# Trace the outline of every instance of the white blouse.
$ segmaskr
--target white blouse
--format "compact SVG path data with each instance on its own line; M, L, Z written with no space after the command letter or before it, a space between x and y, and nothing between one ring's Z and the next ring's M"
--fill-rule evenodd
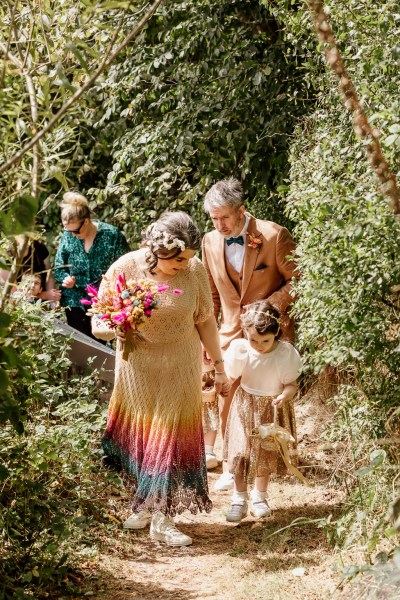
M233 340L224 355L225 370L229 377L236 379L241 376L241 387L249 393L258 396L276 396L282 392L284 385L296 380L300 373L302 366L301 358L297 350L288 342L277 341L277 345L271 352L262 354L254 350L250 345L247 339L242 339Z

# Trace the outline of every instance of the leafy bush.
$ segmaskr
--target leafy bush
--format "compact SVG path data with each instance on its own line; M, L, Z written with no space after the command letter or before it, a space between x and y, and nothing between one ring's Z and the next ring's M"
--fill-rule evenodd
M340 98L336 81L328 69L319 70L320 57L308 54L310 85L319 92L313 114L306 116L297 128L290 151L291 168L287 184L288 215L294 221L302 276L297 285L298 299L293 310L299 324L299 343L306 353L309 370L316 372L331 364L346 373L346 384L335 399L339 421L333 434L350 436L357 451L353 458L355 471L368 464L370 453L379 449L379 438L385 435L385 425L398 403L400 392L400 363L398 319L400 307L397 288L400 278L400 244L399 225L369 166L364 146L354 135L350 117ZM338 0L327 7L340 50L371 123L380 130L383 149L393 171L400 159L399 87L400 81L398 42L400 20L397 3L392 0L367 5L360 0ZM383 517L387 513L393 469L388 459L379 470L371 470L369 477L354 488L351 509L346 517L346 527L355 522L353 542L363 542L365 531L369 531L375 541L382 541L387 522ZM309 37L305 48L311 48L313 33L310 16L295 8L295 3L277 0L274 4L287 39ZM364 512L366 529L360 526L359 515ZM393 443L387 449L389 458L394 458ZM399 423L394 420L395 433L399 433ZM373 503L364 500L374 497ZM380 523L377 534L375 524Z
M90 168L80 179L85 189L93 182L89 193L100 210L127 224L131 241L138 241L141 228L165 209L183 208L192 214L204 229L205 223L202 202L205 191L218 179L234 175L243 181L250 208L260 216L287 223L276 188L287 174L287 147L296 121L309 107L309 94L298 66L302 61L301 55L294 52L287 58L289 43L283 39L277 22L269 6L263 8L257 0L203 0L199 2L180 0L166 5L142 34L138 44L128 48L125 57L112 67L102 83L95 88L97 107L93 121L96 142L87 160ZM106 151L111 155L106 180L96 168L96 161L104 159Z
M33 589L35 598L45 597L47 591L61 585L66 591L75 589L67 575L72 566L79 564L79 557L88 553L94 542L90 527L102 511L98 503L111 478L99 470L101 451L98 437L105 423L105 408L99 402L96 378L91 374L73 376L69 374L70 361L67 356L67 340L53 332L51 314L46 315L35 306L28 304L16 308L12 314L12 333L17 343L17 351L29 377L16 372L10 374L10 395L17 398L25 407L23 435L19 435L11 425L3 425L0 429L0 477L2 481L0 499L0 598L31 598Z

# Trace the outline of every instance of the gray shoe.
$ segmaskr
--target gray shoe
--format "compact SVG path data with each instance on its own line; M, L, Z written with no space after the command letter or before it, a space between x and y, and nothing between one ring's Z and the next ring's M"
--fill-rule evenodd
M261 501L257 502L252 502L252 505L251 514L258 519L266 517L271 515L272 511L272 510L269 506L266 500Z
M248 510L248 503L246 502L243 504L232 504L231 507L226 516L226 520L229 522L239 522L247 516Z

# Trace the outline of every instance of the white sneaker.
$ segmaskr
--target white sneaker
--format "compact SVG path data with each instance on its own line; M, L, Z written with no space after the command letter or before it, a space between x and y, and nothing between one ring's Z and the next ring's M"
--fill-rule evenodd
M188 536L180 531L175 525L173 519L161 513L157 513L152 517L150 529L150 535L151 539L164 542L170 546L187 546L192 544L192 539Z
M206 466L208 470L210 470L216 468L218 465L218 461L216 457L215 453L207 453L205 454L206 458Z
M251 514L255 517L259 519L265 517L270 516L272 512L272 510L269 506L267 500L263 500L263 501L256 502L252 502Z
M137 513L133 513L125 520L123 524L123 528L130 529L142 529L151 523L151 519L152 517L151 513L147 510L143 510Z
M222 473L218 480L215 482L214 487L214 491L225 491L233 489L234 485L234 479L233 474L229 473Z
M232 503L231 507L226 516L226 520L229 522L239 522L247 516L248 508L248 503L244 502L243 504L238 504Z

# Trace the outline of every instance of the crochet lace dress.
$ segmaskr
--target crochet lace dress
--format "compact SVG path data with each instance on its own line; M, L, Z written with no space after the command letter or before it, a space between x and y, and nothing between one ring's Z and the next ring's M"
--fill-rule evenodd
M147 341L135 340L127 361L122 359L122 352L117 350L115 384L109 407L107 425L102 445L106 454L121 463L125 472L134 482L134 494L131 508L136 512L146 508L152 512L160 511L171 516L182 513L186 509L193 513L204 510L208 513L212 507L208 494L201 412L201 370L202 356L200 338L195 325L208 319L213 313L212 299L206 272L198 258L192 258L186 269L178 271L167 283L170 289L162 293L158 307L140 328ZM124 273L126 280L145 277L142 269L145 250L138 250L122 257L112 265L106 275L108 281L115 281L119 273ZM114 334L93 318L93 332L97 337L110 338ZM174 293L178 288L182 293Z

